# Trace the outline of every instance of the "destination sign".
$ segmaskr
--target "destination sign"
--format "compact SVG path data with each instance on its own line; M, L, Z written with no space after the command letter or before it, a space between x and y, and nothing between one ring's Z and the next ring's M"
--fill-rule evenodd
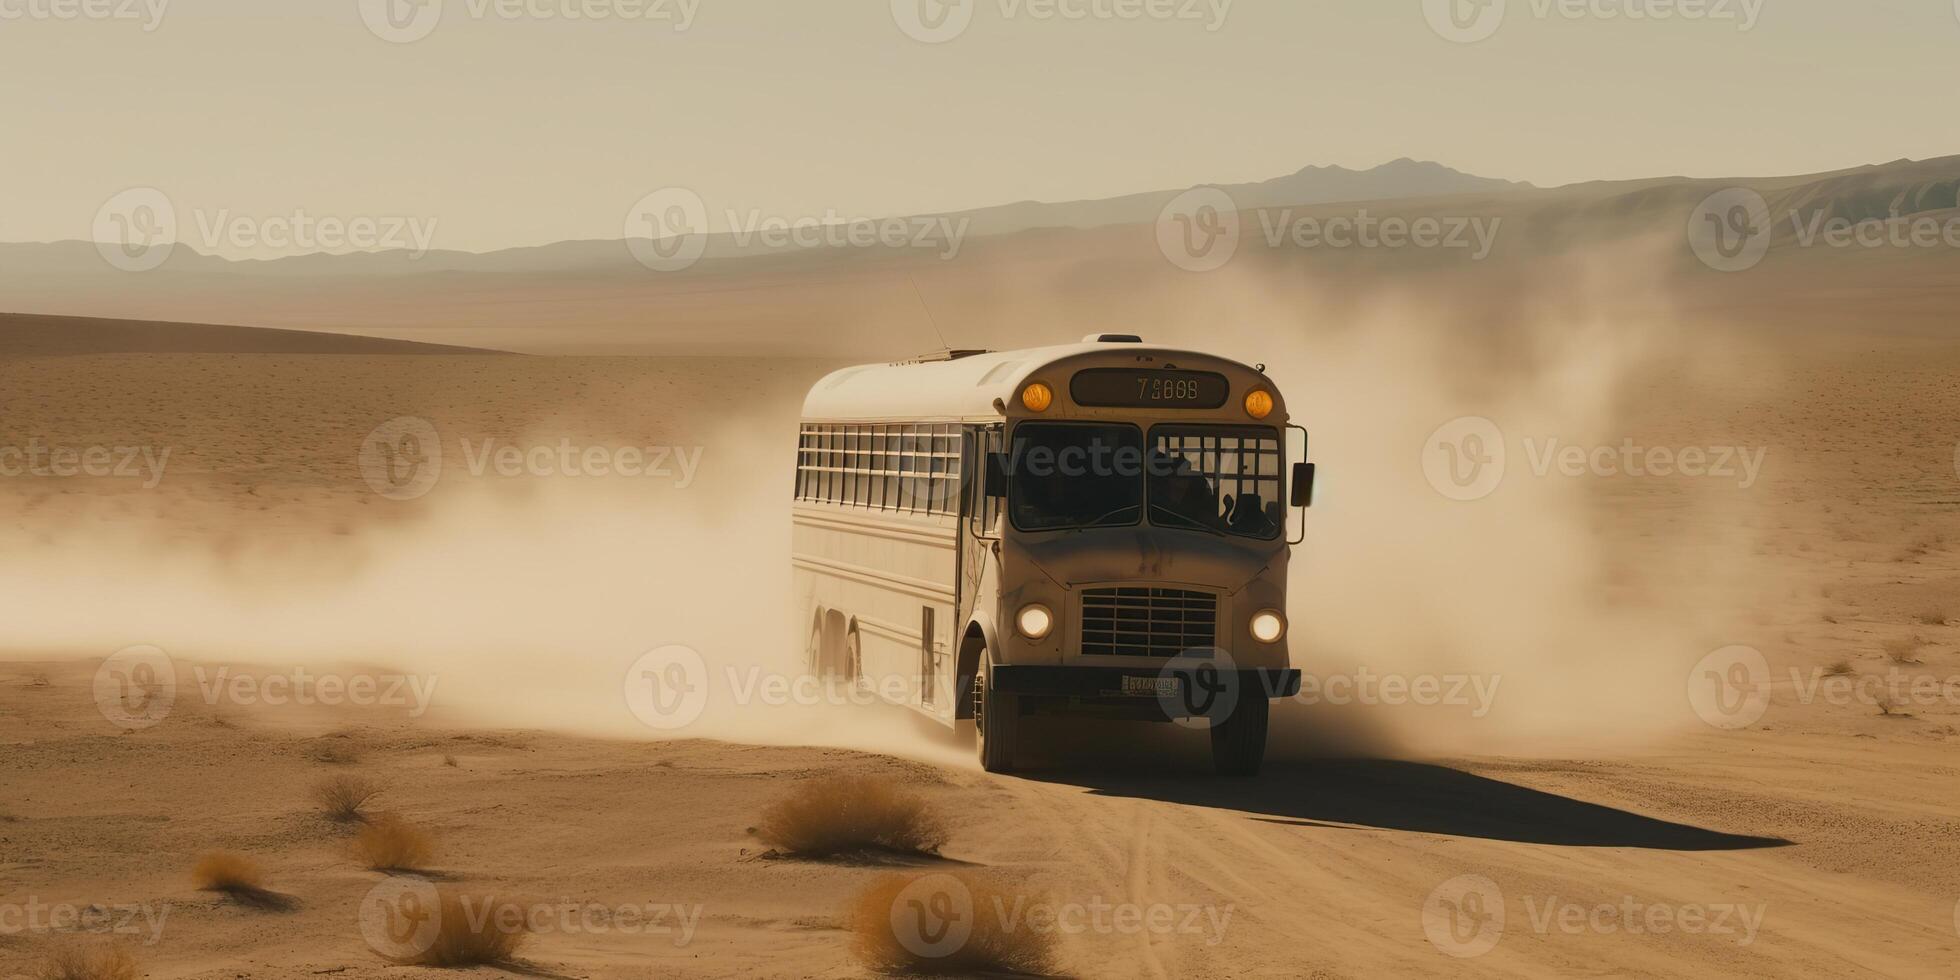
M1116 368L1112 369L1091 369L1078 372L1071 381L1071 396L1078 405L1089 407L1144 408L1198 410L1211 410L1223 407L1230 398L1230 383L1225 376L1209 372Z

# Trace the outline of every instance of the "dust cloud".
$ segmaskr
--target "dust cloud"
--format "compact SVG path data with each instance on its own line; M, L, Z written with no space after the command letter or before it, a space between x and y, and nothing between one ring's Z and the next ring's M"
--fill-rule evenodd
M1155 342L1189 345L1268 365L1321 466L1320 492L1292 558L1291 646L1312 687L1275 714L1274 755L1562 754L1585 746L1634 747L1693 723L1684 695L1689 665L1734 636L1730 597L1764 576L1745 518L1758 498L1698 483L1539 475L1525 443L1696 445L1699 433L1636 431L1628 411L1655 373L1703 372L1732 383L1775 384L1759 372L1735 372L1748 353L1717 349L1673 325L1652 253L1631 249L1526 273L1490 270L1475 291L1291 282L1256 267L1187 278L1146 295L1152 318L1125 323ZM839 692L787 685L802 674L802 637L791 606L787 495L800 390L782 390L743 406L666 405L679 441L702 447L700 479L687 489L590 480L449 481L411 509L417 519L355 522L329 563L303 552L148 545L141 513L14 536L0 556L9 655L100 657L129 645L152 644L187 662L320 666L376 663L435 683L432 720L629 738L690 737L861 748L965 765L964 743L898 709L838 705ZM1440 427L1471 415L1497 424L1508 454L1504 479L1486 497L1451 500L1424 475ZM627 684L647 653L675 645L697 652L708 699L684 727L651 726L635 715ZM1624 505L1623 492L1667 492L1693 520L1661 524ZM1070 303L1023 282L1002 287L1011 304ZM1191 741L1173 731L1149 744Z

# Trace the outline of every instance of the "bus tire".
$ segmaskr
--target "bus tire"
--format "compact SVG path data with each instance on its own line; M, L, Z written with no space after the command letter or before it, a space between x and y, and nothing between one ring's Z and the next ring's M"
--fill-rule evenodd
M1265 697L1254 696L1241 698L1227 718L1214 723L1210 730L1215 771L1221 776L1248 777L1257 775L1263 762L1267 741L1270 705Z
M825 611L819 607L814 614L810 631L806 640L805 660L807 673L814 677L821 677L823 673Z
M1003 773L1012 771L1014 759L1019 718L1018 696L999 693L991 689L993 666L991 654L983 652L979 669L974 675L973 690L977 755L981 766L986 772Z

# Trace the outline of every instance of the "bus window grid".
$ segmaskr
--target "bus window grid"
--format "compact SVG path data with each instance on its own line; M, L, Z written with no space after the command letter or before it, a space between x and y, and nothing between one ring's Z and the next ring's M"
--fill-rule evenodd
M1238 500L1246 494L1248 487L1265 504L1279 499L1281 476L1281 448L1277 439L1263 436L1228 434L1160 433L1154 435L1155 450L1187 462L1212 485L1215 503L1222 508L1228 485L1232 499Z
M883 511L937 516L957 513L961 457L961 428L957 425L891 423L887 424L806 424L800 429L798 499Z

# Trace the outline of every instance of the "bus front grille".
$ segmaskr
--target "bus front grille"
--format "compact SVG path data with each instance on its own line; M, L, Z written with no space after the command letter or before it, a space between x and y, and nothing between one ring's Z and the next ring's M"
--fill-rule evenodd
M1206 593L1167 588L1125 587L1084 590L1082 611L1082 654L1093 656L1175 657L1194 651L1207 652L1217 644L1217 596Z

